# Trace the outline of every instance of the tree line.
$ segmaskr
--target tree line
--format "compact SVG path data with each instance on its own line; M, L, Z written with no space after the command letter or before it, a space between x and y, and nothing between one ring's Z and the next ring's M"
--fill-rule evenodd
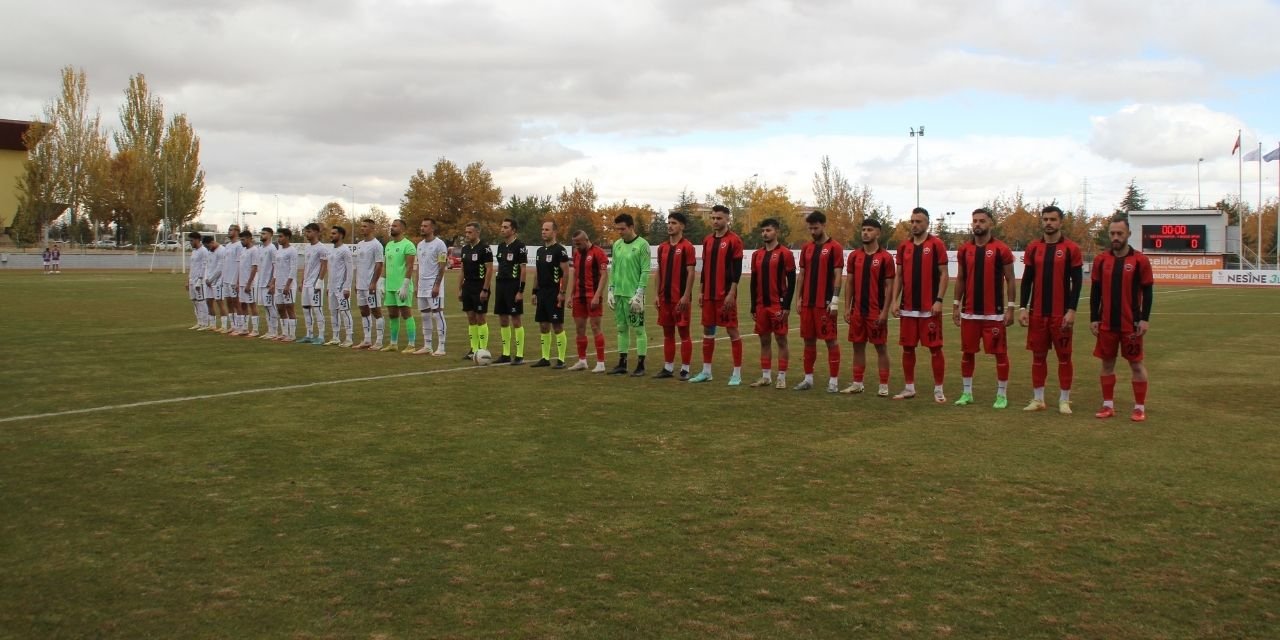
M104 130L100 113L90 112L88 82L85 71L68 66L61 70L61 90L23 136L29 154L18 183L18 210L12 227L16 241L27 243L39 242L49 224L69 211L65 231L70 240L87 243L114 224L118 241L146 242L161 225L175 230L199 217L204 207L205 174L200 164L200 140L187 116L180 112L166 119L163 102L152 93L143 74L131 76L119 112L119 127L113 131Z

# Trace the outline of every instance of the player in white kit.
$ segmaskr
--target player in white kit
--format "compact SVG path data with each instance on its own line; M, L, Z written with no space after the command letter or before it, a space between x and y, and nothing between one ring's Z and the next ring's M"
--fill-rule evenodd
M256 283L259 290L255 293L258 307L263 310L267 320L267 329L261 334L261 339L273 339L278 336L279 312L275 298L274 291L278 284L275 277L275 261L278 248L273 242L274 230L269 227L264 227L261 231L261 243L258 249L257 261L260 266Z
M204 279L204 275L207 263L208 253L201 244L201 234L193 231L187 235L192 251L188 273L187 290L196 318L196 324L188 329L193 330L202 330L208 322L206 309Z
M327 264L330 304L332 315L332 339L326 345L347 348L351 347L354 336L354 330L351 309L352 282L354 274L354 254L349 246L344 244L346 229L340 226L334 226L330 231L330 239L332 243Z
M223 313L223 295L221 281L226 255L224 248L218 244L213 236L203 236L202 241L205 248L209 253L209 261L206 267L204 279L206 296L209 312L209 322L206 326L205 331L218 331L219 318Z
M304 234L307 244L304 257L302 285L299 292L303 310L306 335L296 341L299 343L320 345L324 343L325 324L323 310L324 282L327 272L327 264L329 253L329 248L319 242L320 226L315 223L310 223L304 227Z
M239 255L238 264L239 273L238 277L239 289L238 295L241 311L241 320L240 327L230 335L249 337L257 337L259 326L255 297L259 266L259 247L253 244L253 237L251 231L245 230L239 234L242 250Z
M240 310L238 300L238 262L240 254L243 249L239 239L239 226L232 224L228 230L228 242L222 249L225 254L221 283L223 302L226 314L223 319L223 325L218 329L218 333L227 334L236 330L239 325Z
M355 261L355 281L358 303L362 317L363 341L353 348L379 350L383 347L385 325L381 313L382 300L378 285L384 269L385 258L383 244L374 237L375 226L372 219L367 218L361 221L360 229L363 240L356 244Z
M436 236L434 219L427 218L420 223L420 231L422 238L416 247L418 263L417 300L422 322L423 347L413 352L416 355L426 355L445 356L446 321L443 312L444 286L444 273L446 269L448 257L448 249L444 242ZM435 337L435 350L432 349L433 333Z
M273 293L278 312L279 331L275 340L281 342L296 342L296 314L294 296L297 288L298 256L297 248L292 245L292 230L284 228L278 232L279 246L276 251L273 275L275 282Z

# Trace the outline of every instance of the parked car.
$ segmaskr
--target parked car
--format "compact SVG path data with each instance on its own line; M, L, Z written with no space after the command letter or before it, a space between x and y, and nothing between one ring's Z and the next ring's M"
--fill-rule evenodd
M460 247L451 247L448 252L448 259L446 267L447 270L452 270L461 269L462 266L461 251Z
M181 245L180 241L173 239L169 239L153 244L152 247L159 250L170 251L176 251Z
M117 246L114 240L108 239L101 239L90 245L92 248L103 249L115 249Z

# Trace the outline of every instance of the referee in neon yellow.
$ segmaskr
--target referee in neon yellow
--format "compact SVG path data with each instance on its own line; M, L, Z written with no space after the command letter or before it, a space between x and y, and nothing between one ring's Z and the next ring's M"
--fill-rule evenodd
M417 327L412 312L412 307L415 300L413 281L408 275L415 273L414 264L416 253L415 243L405 237L406 225L402 219L397 219L391 223L391 239L384 247L385 269L385 304L387 308L390 328L390 341L381 351L398 351L401 323L405 323L407 338L407 346L403 353L412 353L415 349L415 338L417 334Z
M618 332L619 363L609 375L625 375L627 371L628 350L633 335L636 349L637 363L632 376L640 377L645 375L645 357L647 349L647 336L644 324L644 290L650 274L650 246L646 239L637 235L633 216L623 213L614 218L614 226L620 237L612 246L612 266L609 282L609 307L614 310L616 327Z

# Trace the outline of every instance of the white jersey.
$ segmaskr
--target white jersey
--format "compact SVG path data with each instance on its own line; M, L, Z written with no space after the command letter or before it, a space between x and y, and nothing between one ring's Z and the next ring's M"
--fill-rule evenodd
M279 247L274 254L274 267L273 272L276 279L275 288L280 291L297 289L297 276L298 270L297 261L298 255L296 247L291 245L287 247Z
M243 246L238 241L222 246L221 251L225 254L222 275L222 284L235 286L239 281L239 270L238 266L239 258L243 250Z
M442 240L438 237L429 242L421 240L417 246L417 261L418 279L417 290L421 296L429 296L432 288L442 277L447 265L448 255L448 249Z
M227 247L221 245L209 252L209 257L204 278L206 283L213 287L217 287L221 286L221 282L225 268L225 264L228 254Z
M317 242L307 245L304 260L303 288L307 290L319 289L321 285L321 275L322 265L327 263L330 251L328 246Z
M253 267L257 265L259 246L242 247L238 261L238 282L240 287L256 287L258 283L250 281ZM261 279L261 272L255 277Z
M354 272L354 254L351 245L343 245L339 247L329 247L328 252L328 274L329 290L339 295L344 291L350 291L352 279Z
M204 283L205 275L209 261L209 251L202 246L192 251L188 274L190 283Z
M355 282L357 290L363 290L368 288L371 281L377 264L385 262L384 249L382 243L376 239L366 240L357 243L355 253Z
M275 268L275 260L278 249L274 244L269 243L258 246L256 258L259 266L259 272L257 277L256 286L260 288L265 288L271 286L271 280L274 276Z

